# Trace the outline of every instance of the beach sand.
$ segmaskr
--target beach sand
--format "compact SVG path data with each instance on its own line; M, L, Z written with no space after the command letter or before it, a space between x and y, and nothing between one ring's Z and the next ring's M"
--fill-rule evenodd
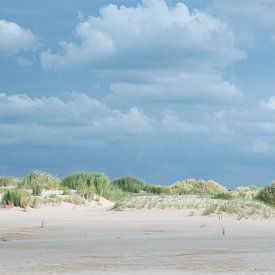
M231 274L275 274L275 221L247 220L237 220L233 217L224 217L220 219L216 216L209 217L201 216L189 216L189 211L181 210L165 210L151 209L115 211L104 208L92 208L63 203L60 207L44 206L39 209L30 209L25 212L18 208L6 209L0 208L0 274L167 274Z

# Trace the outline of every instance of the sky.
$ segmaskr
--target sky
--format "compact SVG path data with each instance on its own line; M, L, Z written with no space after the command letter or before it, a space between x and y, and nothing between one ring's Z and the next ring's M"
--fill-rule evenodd
M61 177L76 171L97 171L105 173L112 179L129 174L155 184L170 184L186 178L213 179L231 188L241 185L254 185L261 186L271 183L274 178L275 152L275 2L271 0L117 0L47 0L1 0L0 7L0 175L24 176L33 170L42 170Z

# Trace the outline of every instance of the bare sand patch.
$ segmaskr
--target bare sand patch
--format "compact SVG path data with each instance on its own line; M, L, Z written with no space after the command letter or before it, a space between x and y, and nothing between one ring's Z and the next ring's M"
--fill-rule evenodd
M247 220L237 220L232 217L224 217L220 220L218 216L190 216L188 210L147 209L116 211L103 207L99 208L83 206L76 206L63 202L59 207L45 206L38 209L30 209L26 212L19 208L7 209L0 209L0 274L7 274L172 274L211 274L215 272L222 274L234 273L239 274L274 274L275 270L275 225L275 221Z

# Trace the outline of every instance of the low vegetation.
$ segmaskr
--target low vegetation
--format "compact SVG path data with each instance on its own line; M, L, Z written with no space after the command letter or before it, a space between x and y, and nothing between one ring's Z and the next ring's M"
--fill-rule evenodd
M17 186L22 180L18 178L14 177L7 176L3 176L1 177L0 178L0 187L8 187Z
M215 194L213 198L216 199L226 200L230 200L234 198L235 197L231 194L233 193L227 192L219 192L221 193L217 193L216 196Z
M30 200L30 196L28 192L24 190L20 189L15 189L11 190L7 190L4 194L2 200L4 206L7 207L12 207L17 206L25 209L26 208L28 207Z
M264 187L259 193L258 192L257 199L262 201L267 204L273 206L275 206L275 183L273 183L269 186Z
M126 176L128 177L123 177L112 181L111 184L116 187L117 187L125 192L136 193L138 193L144 190L145 186L145 182L137 178Z
M88 173L80 172L69 175L62 179L55 177L50 174L38 171L34 171L25 177L21 178L9 177L0 177L0 194L3 207L37 208L44 204L56 206L63 202L71 203L77 205L97 205L102 197L115 203L115 209L136 208L152 208L167 209L171 208L182 209L190 209L190 214L207 215L218 215L225 214L236 215L237 219L251 217L262 217L264 218L275 217L275 183L260 189L254 186L241 186L232 191L228 190L217 182L210 180L209 181L190 179L179 181L169 186L149 184L140 179L127 176L110 181L108 177L101 173Z
M75 173L68 176L63 179L61 184L66 188L69 188L77 191L80 196L87 200L93 199L95 195L101 196L112 201L116 201L123 198L124 194L117 186L110 184L109 179L104 174L96 173L87 173L81 172L79 173Z
M50 174L39 171L35 171L23 178L19 184L19 187L24 188L32 189L34 185L40 185L41 187L42 188L47 190L56 189L60 188L60 179L59 179L55 177Z
M222 193L227 191L227 189L223 186L216 182L211 180L207 181L201 180L198 181L194 179L186 179L188 180L180 181L176 182L175 184L171 186L171 192L172 194L185 195L189 194L200 195L213 195L218 193Z

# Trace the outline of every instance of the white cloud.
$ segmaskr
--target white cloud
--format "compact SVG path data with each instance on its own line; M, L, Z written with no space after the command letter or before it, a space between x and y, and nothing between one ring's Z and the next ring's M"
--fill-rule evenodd
M229 102L236 104L236 98L240 104L244 98L244 96L239 88L232 83L223 79L223 77L218 73L192 72L167 72L163 73L157 72L159 73L148 74L143 76L144 82L120 82L111 84L111 92L107 97L108 100L112 102L116 101L118 102L122 101L131 102L165 102L167 103L172 102L189 101L191 100L197 104L205 104L210 105L213 103L222 102L228 104Z
M0 20L0 57L2 56L6 57L12 56L16 54L20 51L23 50L23 51L27 51L31 49L36 45L37 39L33 33L29 30L23 28L16 24L16 23L5 20Z
M1 136L0 143L55 144L86 145L111 138L135 136L152 136L176 134L191 134L202 130L202 127L194 125L182 118L177 117L177 114L168 110L164 111L160 118L151 117L140 108L133 107L125 111L110 108L99 101L84 94L74 93L68 94L66 99L55 97L32 98L28 96L19 94L13 95L8 95L4 93L0 93L0 126Z
M173 7L169 7L164 0L144 0L141 5L134 7L116 6L111 4L101 9L99 17L90 16L76 26L75 31L77 42L61 42L61 53L53 53L49 50L41 54L42 66L46 69L65 70L78 68L82 66L105 69L140 68L150 68L163 69L169 67L184 68L218 66L222 66L243 58L246 54L234 46L234 35L228 26L218 19L199 11L190 12L182 2Z

